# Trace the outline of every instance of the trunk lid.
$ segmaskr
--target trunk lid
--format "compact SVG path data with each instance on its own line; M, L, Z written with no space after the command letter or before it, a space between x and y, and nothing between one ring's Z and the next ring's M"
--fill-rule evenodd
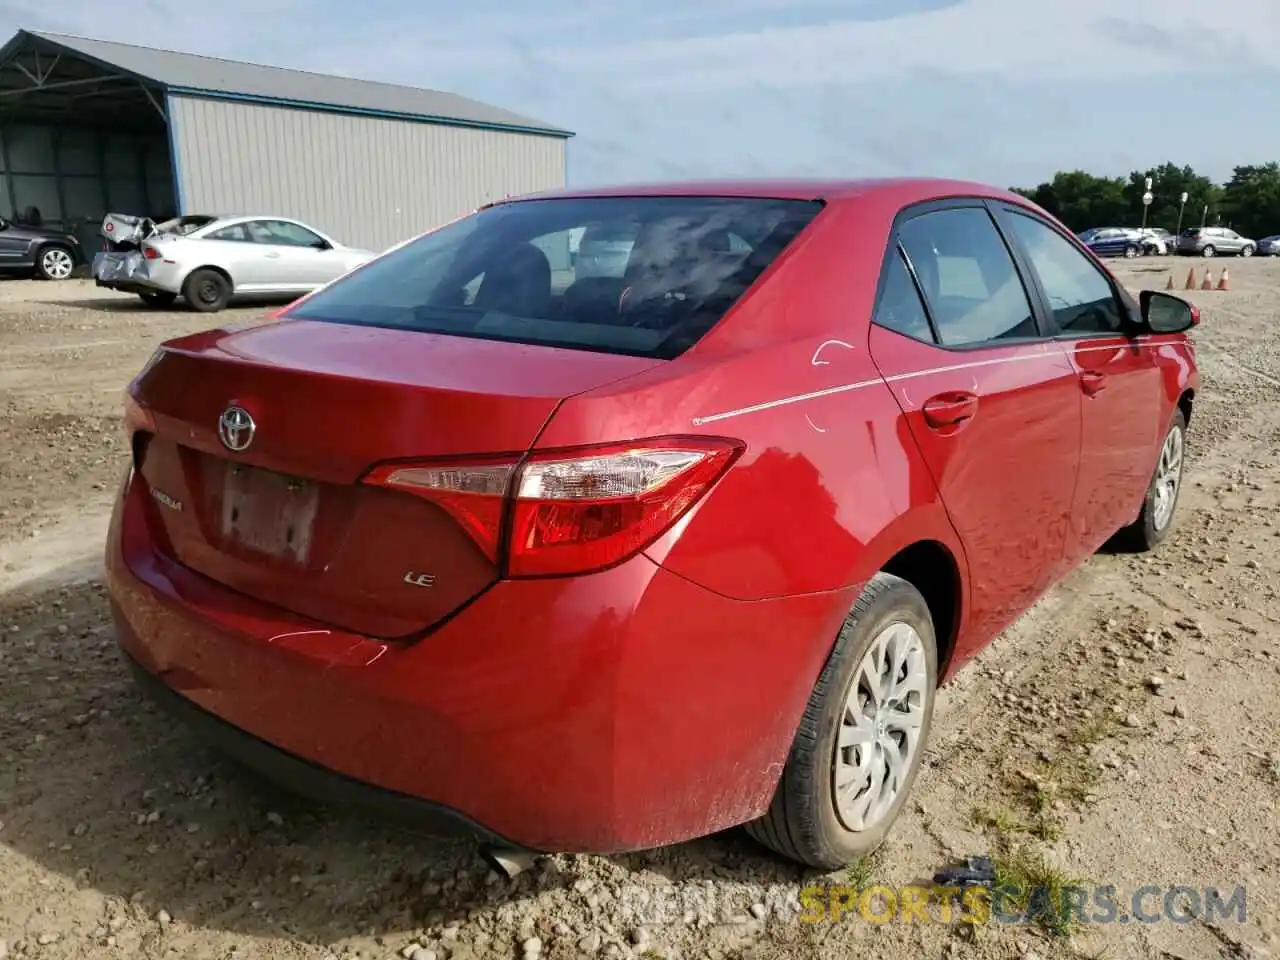
M446 617L494 582L498 568L447 512L422 498L359 483L372 465L381 461L521 454L530 447L562 398L650 368L657 360L322 322L285 320L247 329L220 329L170 342L134 383L133 396L151 415L155 432L135 442L136 470L151 489L148 518L157 550L228 587L325 623L379 637L409 636ZM243 449L231 450L220 436L220 419L233 406L253 419L252 437Z

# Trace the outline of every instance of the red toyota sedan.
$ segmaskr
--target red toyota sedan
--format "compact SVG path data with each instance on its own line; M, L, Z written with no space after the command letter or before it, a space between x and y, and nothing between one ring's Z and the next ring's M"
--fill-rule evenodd
M931 179L827 182L718 182L562 192L496 203L400 246L254 327L214 329L165 343L127 390L133 460L116 503L106 556L119 641L141 684L232 754L301 790L360 804L513 851L608 852L665 845L743 824L764 844L804 864L833 869L877 847L895 820L918 772L938 687L1070 569L1117 535L1141 550L1159 545L1173 522L1198 375L1189 329L1199 318L1193 305L1160 291L1132 298L1066 228L1020 196L976 184Z

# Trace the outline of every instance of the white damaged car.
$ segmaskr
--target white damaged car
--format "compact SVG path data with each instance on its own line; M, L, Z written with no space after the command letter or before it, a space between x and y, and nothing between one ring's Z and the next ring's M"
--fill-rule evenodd
M95 255L91 270L97 286L137 294L147 305L162 308L172 306L180 296L196 311L213 312L223 309L236 297L293 298L310 292L376 257L375 252L344 246L315 228L286 217L188 215L156 224L145 218L109 213L100 229L110 248Z

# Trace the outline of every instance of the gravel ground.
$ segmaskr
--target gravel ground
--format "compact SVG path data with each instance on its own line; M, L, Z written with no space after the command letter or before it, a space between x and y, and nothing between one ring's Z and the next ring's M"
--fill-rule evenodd
M755 957L1207 958L1280 956L1280 652L1275 641L1280 620L1280 261L1230 261L1231 291L1190 293L1205 313L1197 335L1205 384L1191 426L1191 458L1176 535L1153 557L1100 554L1055 589L942 692L930 752L911 802L881 855L837 876L809 875L758 850L739 831L629 857L547 857L512 883L488 872L470 850L393 830L283 794L214 756L139 700L117 658L98 571L111 493L126 460L119 415L122 387L162 339L212 325L206 316L143 310L132 298L106 296L82 281L0 283L0 858L0 957L368 958ZM854 909L839 922L806 922L796 911L804 888L837 883L837 893L925 880L954 857L993 852L1007 875L1116 887L1120 915L1050 935L1041 925L869 921ZM1166 889L1245 888L1245 920L1200 915L1127 923L1133 892L1153 887L1141 907L1156 912ZM1191 262L1179 259L1117 264L1116 270L1132 288L1162 287L1171 268L1180 285ZM248 320L256 311L229 311L218 323Z

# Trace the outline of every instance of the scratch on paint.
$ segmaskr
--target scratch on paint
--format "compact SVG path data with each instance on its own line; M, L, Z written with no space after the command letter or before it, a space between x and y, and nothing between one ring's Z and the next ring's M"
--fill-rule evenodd
M812 356L811 362L812 366L829 365L831 361L818 359L823 350L829 346L840 346L851 350L855 349L853 345L844 341L832 339L826 341L819 345Z
M813 429L817 432L822 433L826 433L825 429L820 427L815 423L807 413L804 415L806 420Z

